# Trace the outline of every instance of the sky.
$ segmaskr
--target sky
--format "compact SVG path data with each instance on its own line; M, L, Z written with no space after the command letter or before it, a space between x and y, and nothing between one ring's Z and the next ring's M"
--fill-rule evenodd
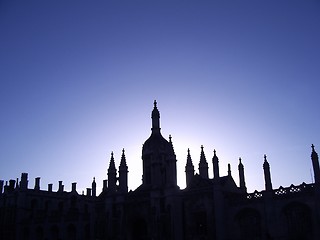
M29 173L29 189L34 187L34 178L41 177L41 189L46 190L48 183L53 183L53 189L57 191L58 181L62 180L66 190L71 191L71 183L76 182L78 194L90 186L94 176L97 183L97 193L101 192L103 180L107 178L110 155L113 150L117 168L124 148L129 172L129 189L133 190L141 184L142 174L142 145L151 134L151 113L155 98L158 102L162 134L167 140L170 133L177 158L178 185L183 189L185 185L185 167L188 147L197 173L202 144L209 166L209 176L213 178L212 159L214 148L219 158L220 175L227 175L227 164L231 164L232 175L238 185L238 158L242 158L245 169L246 184L249 192L264 190L263 162L265 153L270 164L273 188L314 182L310 157L312 143L320 153L320 5L319 1L273 0L269 1L207 0L170 0L96 1L72 0L20 1L0 0L0 180L18 179L23 171Z

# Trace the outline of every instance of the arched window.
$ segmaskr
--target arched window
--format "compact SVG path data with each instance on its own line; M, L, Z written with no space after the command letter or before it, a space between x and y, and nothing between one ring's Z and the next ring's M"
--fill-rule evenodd
M145 220L142 218L138 217L134 219L133 218L132 227L132 239L135 240L141 240L148 239L148 233L147 224Z
M288 239L293 240L307 240L311 239L312 233L312 227L311 212L309 208L304 204L296 202L288 204L285 208L284 206L284 213L286 217L287 223Z
M89 212L88 204L86 202L84 205L84 213L86 214L90 213Z
M70 240L76 240L76 228L73 224L69 224L71 225L68 225L67 230L67 239Z
M59 240L59 228L55 225L53 225L50 230L50 232L51 240Z
M240 230L241 239L244 240L256 240L261 239L261 218L259 213L256 209L247 208L242 210L237 214L237 220Z
M31 239L30 238L29 228L28 227L24 227L26 228L23 228L22 233L22 239L27 240Z
M205 237L207 234L207 215L205 211L198 211L193 213L193 217L195 225L195 234L201 238Z
M70 200L70 207L72 208L76 208L77 206L77 197L76 196L72 196Z
M38 207L38 203L37 199L32 199L30 205L31 203L31 209L34 210Z
M61 200L58 204L58 210L61 212L63 212L64 206L63 202Z
M32 199L30 203L30 207L31 209L29 217L30 219L34 219L35 215L36 215L36 211L38 208L38 200L36 199Z
M44 235L43 228L40 226L38 226L35 231L35 239L38 240L43 240L44 239Z
M84 230L84 234L85 240L89 240L90 238L90 224L86 224Z
M45 200L45 212L48 213L50 208L51 203L48 199L46 202Z

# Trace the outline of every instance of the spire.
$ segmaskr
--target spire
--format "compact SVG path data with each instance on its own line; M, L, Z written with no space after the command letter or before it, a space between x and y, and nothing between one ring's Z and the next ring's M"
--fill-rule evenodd
M217 179L219 178L219 160L217 156L216 155L216 151L214 148L214 155L212 159L213 165L214 178Z
M152 117L152 133L160 133L160 114L157 108L157 103L155 99L154 102L154 108L152 112L151 119Z
M228 176L231 176L231 166L229 162L228 165Z
M114 192L116 189L116 172L115 163L114 159L113 152L111 152L111 156L108 172L108 187L110 191Z
M96 186L95 177L93 177L92 188L92 196L95 197L96 195Z
M188 147L187 154L187 162L186 166L193 166L193 165L190 153L190 149Z
M246 191L245 177L244 172L244 167L241 161L241 158L239 158L239 163L238 167L239 173L239 181L240 189L242 189Z
M125 151L123 147L122 154L120 163L120 167L127 167L125 153Z
M312 150L311 157L314 173L314 179L316 184L319 184L320 182L320 175L319 160L317 152L315 151L315 147L312 143Z
M203 145L201 145L201 152L199 166L199 175L203 177L203 178L207 178L208 180L208 163L207 163L205 155L203 149Z
M186 175L186 185L188 186L190 184L191 180L194 175L194 165L193 165L191 157L189 148L188 147L187 161L185 169Z
M114 170L115 168L115 164L113 150L111 153L111 157L109 165L109 170Z
M264 162L263 167L264 171L265 185L265 190L267 191L271 191L272 189L271 175L270 170L270 166L267 160L267 157L265 153L264 158Z
M123 148L119 169L119 188L121 192L125 192L125 194L128 190L128 168L126 162L125 151Z

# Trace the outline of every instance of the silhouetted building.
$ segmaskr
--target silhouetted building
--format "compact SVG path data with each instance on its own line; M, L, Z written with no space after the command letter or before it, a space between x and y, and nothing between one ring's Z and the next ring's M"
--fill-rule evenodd
M199 174L195 174L195 168L188 148L185 169L187 186L182 191L177 184L176 157L171 139L167 140L160 133L160 114L155 100L152 115L152 123L151 136L145 141L142 151L142 160L143 168L142 183L136 190L128 192L128 169L124 149L122 154L118 172L112 152L109 167L107 171L108 179L104 180L103 189L100 195L96 197L96 184L94 178L91 186L85 194L77 194L75 182L70 192L64 191L64 186L60 180L58 191L53 191L50 183L47 190L40 190L40 178L35 178L35 185L33 189L28 188L28 173L22 173L20 180L11 180L7 183L0 182L0 239L7 240L65 240L104 240L108 239L127 240L234 240L320 240L320 203L319 199L320 189L320 172L318 155L312 145L311 157L315 179L315 183L284 187L273 189L269 162L265 155L263 165L265 184L265 190L259 192L247 193L243 163L239 158L239 187L235 182L231 174L231 168L228 164L228 174L222 177L219 171L219 160L215 149L212 157L213 171L213 180L208 177L208 163L202 145L200 149Z

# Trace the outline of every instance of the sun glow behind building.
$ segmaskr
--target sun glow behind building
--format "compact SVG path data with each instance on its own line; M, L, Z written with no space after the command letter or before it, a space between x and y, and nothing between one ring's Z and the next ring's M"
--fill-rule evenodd
M231 164L233 177L238 180L237 165L240 156L245 166L247 187L249 191L264 189L262 164L264 153L268 156L274 186L311 182L310 145L320 148L319 102L320 26L319 3L311 2L288 1L261 3L253 1L229 2L193 1L175 2L163 1L155 3L144 1L126 3L98 1L93 4L83 1L32 1L17 3L7 1L1 3L0 26L3 34L0 39L0 70L1 74L0 105L2 112L0 122L1 135L0 144L1 178L7 180L21 176L21 172L29 172L29 185L33 185L35 177L41 176L41 188L46 188L47 183L54 183L54 190L62 179L66 189L71 189L71 182L78 182L78 192L90 187L92 178L96 177L98 188L102 189L112 150L118 168L122 149L126 150L129 172L129 188L134 189L141 183L142 171L141 151L143 142L149 137L151 125L150 117L153 100L157 99L161 116L162 135L167 139L170 133L177 158L178 183L182 188L185 184L184 170L188 147L197 171L201 144L204 149L212 178L212 156L215 148L220 161L221 175L227 174L227 163Z

